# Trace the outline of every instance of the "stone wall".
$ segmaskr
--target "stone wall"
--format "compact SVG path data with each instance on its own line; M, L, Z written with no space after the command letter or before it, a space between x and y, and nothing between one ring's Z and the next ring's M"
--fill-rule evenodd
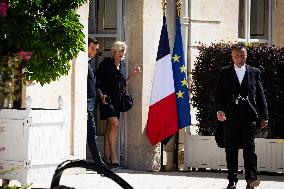
M282 0L275 0L273 1L272 10L272 44L275 44L276 46L283 47L284 45L284 36L283 38L284 30L284 18L283 20L284 14L284 1Z
M188 71L190 72L194 67L194 62L198 54L197 46L199 42L206 44L210 44L212 42L218 42L222 41L222 40L226 42L230 41L235 42L238 38L238 3L234 0L191 0L189 4L189 26L188 49ZM191 116L192 116L192 125L197 123L195 116L197 110L193 108Z

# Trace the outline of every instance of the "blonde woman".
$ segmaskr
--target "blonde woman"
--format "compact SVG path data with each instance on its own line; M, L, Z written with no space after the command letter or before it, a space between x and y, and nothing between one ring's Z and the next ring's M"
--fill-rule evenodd
M117 136L118 130L118 126L120 115L120 107L119 109L120 101L120 96L122 91L123 85L127 85L130 80L135 77L141 72L140 67L135 67L135 68L130 76L126 78L126 71L124 57L126 52L127 46L125 42L117 41L113 44L111 51L113 56L104 60L100 63L97 73L97 83L98 87L104 95L100 96L100 110L101 120L107 120L106 129L104 137L104 161L112 167L118 167L119 165L116 153Z

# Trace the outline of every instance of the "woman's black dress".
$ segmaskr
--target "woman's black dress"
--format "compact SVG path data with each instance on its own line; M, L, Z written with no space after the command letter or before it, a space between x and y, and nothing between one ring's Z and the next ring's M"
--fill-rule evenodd
M123 86L124 84L125 86L126 78L125 80L126 73L125 62L121 61L119 68L119 71L116 67L114 63L114 59L112 58L107 58L100 63L99 66L97 73L97 87L101 90L104 95L107 95L107 103L109 104L102 104L100 101L100 116L101 120L105 120L110 117L115 117L120 118L120 98Z

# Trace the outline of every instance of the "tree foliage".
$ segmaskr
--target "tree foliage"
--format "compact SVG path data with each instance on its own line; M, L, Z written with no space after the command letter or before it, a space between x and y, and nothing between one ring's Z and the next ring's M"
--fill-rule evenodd
M2 0L2 2L7 4L6 16L5 14L0 15L0 58L21 51L32 52L32 55L29 61L23 65L24 71L24 76L29 80L34 80L38 82L42 85L58 79L62 75L66 75L70 68L70 62L79 52L84 50L84 41L83 26L79 21L79 16L76 12L76 8L77 8L87 1L85 0L6 0Z

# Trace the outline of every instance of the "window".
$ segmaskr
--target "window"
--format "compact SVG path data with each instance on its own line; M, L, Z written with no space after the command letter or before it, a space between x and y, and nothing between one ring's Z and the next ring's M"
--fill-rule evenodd
M270 42L271 42L271 0L239 0L239 24L238 37L246 41Z

